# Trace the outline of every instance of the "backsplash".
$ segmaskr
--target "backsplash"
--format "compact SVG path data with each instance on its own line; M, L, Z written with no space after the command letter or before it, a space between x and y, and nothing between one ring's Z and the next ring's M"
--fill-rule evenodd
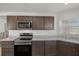
M6 32L1 32L0 35L0 39L3 39L8 37L8 31L4 31Z
M20 33L33 33L33 35L56 35L56 31L54 30L9 30L9 36L19 36Z

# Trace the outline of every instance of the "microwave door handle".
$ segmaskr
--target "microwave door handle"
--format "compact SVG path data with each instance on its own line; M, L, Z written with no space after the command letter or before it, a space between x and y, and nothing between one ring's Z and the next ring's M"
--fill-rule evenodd
M31 24L29 21L29 28Z
M30 26L30 21L29 23L29 28Z

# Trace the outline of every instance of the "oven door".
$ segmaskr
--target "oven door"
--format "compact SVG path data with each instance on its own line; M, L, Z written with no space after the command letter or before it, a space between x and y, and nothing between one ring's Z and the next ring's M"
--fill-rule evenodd
M15 45L14 48L14 55L17 56L32 56L32 48L31 47L33 46L29 45Z

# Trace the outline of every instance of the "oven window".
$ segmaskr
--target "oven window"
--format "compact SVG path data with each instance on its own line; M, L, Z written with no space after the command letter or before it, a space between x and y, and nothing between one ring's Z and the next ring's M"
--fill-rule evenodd
M15 56L31 56L32 54L32 50L31 45L15 45L14 48L14 52Z
M18 24L18 28L29 28L29 23L25 22L19 22Z

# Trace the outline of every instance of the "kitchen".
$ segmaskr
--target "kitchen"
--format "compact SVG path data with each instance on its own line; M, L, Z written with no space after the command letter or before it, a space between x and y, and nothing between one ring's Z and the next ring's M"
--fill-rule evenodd
M79 56L79 25L79 11L78 13L79 8L79 4L77 3L70 3L67 5L66 5L63 3L54 3L56 4L52 3L44 4L45 3L36 4L28 3L30 4L25 3L27 4L22 4L18 3L20 4L14 3L16 4L12 4L2 3L4 4L0 4L0 28L1 26L0 31L0 45L1 49L0 52L1 56ZM26 7L28 8L25 8Z

